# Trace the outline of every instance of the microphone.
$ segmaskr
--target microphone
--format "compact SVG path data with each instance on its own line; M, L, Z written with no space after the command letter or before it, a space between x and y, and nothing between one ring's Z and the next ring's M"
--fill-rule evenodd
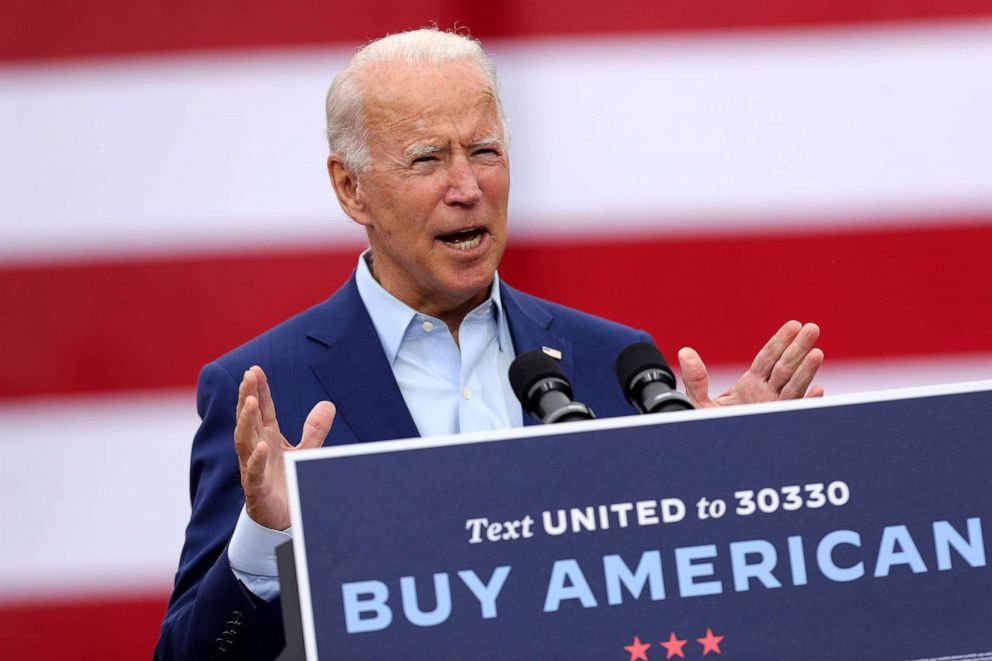
M572 401L572 390L570 382L557 361L540 351L531 351L518 356L513 362L509 370L509 381L514 392L526 411L546 424L579 420L594 419L595 415L589 407L581 403Z
M628 400L642 413L653 413L693 409L694 407L686 396L675 390L676 382L674 375L661 353L653 343L641 342L630 345L619 354L616 364L616 372L618 380Z

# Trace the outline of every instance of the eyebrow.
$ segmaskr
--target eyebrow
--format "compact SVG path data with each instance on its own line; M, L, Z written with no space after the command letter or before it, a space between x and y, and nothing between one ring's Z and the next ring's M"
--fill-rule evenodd
M418 158L432 155L443 150L442 148L433 144L421 144L419 145L412 145L405 150L405 156L408 158ZM495 146L496 147L503 147L504 141L500 138L494 135L490 135L479 139L471 143L470 147L474 148Z
M474 147L485 147L490 146L503 147L504 141L500 138L494 135L489 135L473 142L471 146Z
M407 148L405 155L409 158L417 158L431 155L442 150L437 145L425 144L420 145L413 145Z

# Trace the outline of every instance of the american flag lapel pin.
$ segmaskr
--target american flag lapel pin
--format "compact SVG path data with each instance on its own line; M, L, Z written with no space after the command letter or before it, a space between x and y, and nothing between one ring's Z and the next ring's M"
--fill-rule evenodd
M546 346L542 346L542 351L549 356L557 360L562 360L562 353L560 350Z

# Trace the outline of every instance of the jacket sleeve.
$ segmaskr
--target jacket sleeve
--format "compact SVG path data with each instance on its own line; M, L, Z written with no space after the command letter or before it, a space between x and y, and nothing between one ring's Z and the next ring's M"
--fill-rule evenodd
M154 655L156 660L177 659L274 659L284 645L280 602L278 598L268 603L251 594L235 576L230 566L227 547L244 501L233 437L238 380L218 363L210 363L201 370L197 391L197 406L201 421L192 446L190 489L192 510L173 590Z

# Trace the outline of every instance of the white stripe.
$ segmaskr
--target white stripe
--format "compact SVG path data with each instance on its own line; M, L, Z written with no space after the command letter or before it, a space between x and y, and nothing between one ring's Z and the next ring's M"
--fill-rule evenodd
M188 480L190 442L197 423L191 390L136 396L92 396L44 400L0 405L0 481L6 494L0 513L4 542L0 546L0 603L56 596L96 596L154 589L168 592L176 566L189 513ZM969 356L934 356L902 360L828 361L817 381L832 395L992 378L992 353ZM733 382L745 367L711 366L711 391L717 393Z
M513 135L512 231L517 235L603 230L633 232L821 225L865 216L914 217L992 211L992 85L992 21L918 27L841 29L716 36L489 42L500 70ZM0 71L0 123L4 133L0 164L0 198L4 203L0 260L174 249L311 244L315 239L361 243L363 234L340 213L323 171L322 106L326 87L350 49L318 49L217 56L142 58L76 66L10 67Z
M137 396L94 396L49 399L0 406L0 480L5 496L0 518L4 541L0 546L0 602L49 595L81 595L170 589L189 515L188 476L191 439L198 423L192 392L181 391Z

